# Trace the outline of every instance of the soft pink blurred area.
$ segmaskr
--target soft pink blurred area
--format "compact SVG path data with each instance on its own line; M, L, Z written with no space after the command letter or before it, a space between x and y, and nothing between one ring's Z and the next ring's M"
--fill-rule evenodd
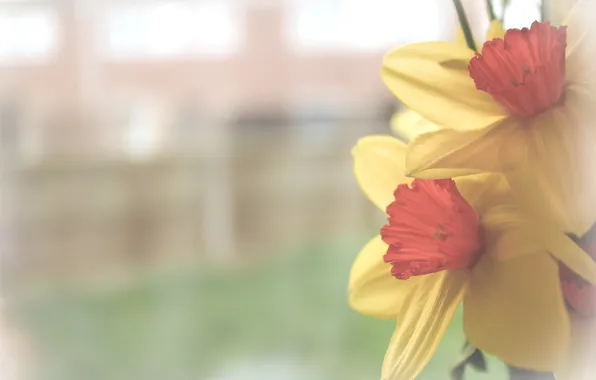
M368 332L371 324L347 309L345 297L349 267L360 246L383 225L384 216L364 198L352 178L350 149L360 136L389 133L388 120L400 106L380 81L379 70L384 52L413 41L454 39L457 23L451 0L269 0L1 0L0 5L0 217L1 287L7 318L0 318L0 379L210 379L271 379L375 378L391 326L384 324L381 333ZM488 24L483 0L465 2L476 34L481 35ZM511 22L522 24L537 17L535 1L519 0ZM370 343L355 344L365 335ZM1 372L15 366L14 375ZM355 357L352 367L342 368Z
M7 271L12 281L32 276L87 279L92 271L103 277L103 269L160 265L180 260L251 261L250 257L284 249L317 232L321 237L364 227L371 211L350 177L349 147L362 135L387 132L386 121L398 104L384 87L378 74L383 53L393 47L417 40L437 39L454 34L455 20L449 2L427 0L404 7L388 0L367 4L357 1L251 1L229 0L146 1L40 0L36 1L3 1L0 9L0 93L0 114L3 155L3 231Z

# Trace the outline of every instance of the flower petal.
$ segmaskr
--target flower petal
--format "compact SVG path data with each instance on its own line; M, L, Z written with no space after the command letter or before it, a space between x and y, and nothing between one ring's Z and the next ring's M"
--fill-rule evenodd
M382 369L382 380L413 379L417 376L432 357L446 330L463 297L468 277L464 271L443 271L426 276L410 294L408 298L408 305L402 311L398 320L397 327L391 339L384 361Z
M569 348L570 323L560 287L558 265L548 254L523 255L511 260L497 261L485 255L474 268L468 291L464 300L464 330L468 339L472 345L498 357L506 363L516 367L537 371L551 371L557 368L563 361Z
M383 261L383 257L387 250L387 246L378 235L364 247L357 257L350 272L349 289L349 303L352 308L360 313L382 319L396 319L407 297L415 286L424 280L424 276L413 277L407 280L399 280L391 275L391 265Z
M494 205L502 203L506 197L510 194L510 190L504 176L500 174L488 173L481 173L481 174L461 176L454 179L458 189L467 202L473 207L477 214L482 216L488 209Z
M486 254L497 260L506 260L514 258L519 255L534 254L547 251L556 246L548 244L549 239L557 240L556 236L571 241L556 226L547 219L530 216L527 211L519 207L504 176L500 174L483 173L476 175L464 176L455 179L460 192L473 207L480 216L486 244ZM574 258L577 251L564 245L564 252L559 252L561 256L568 255ZM596 264L587 267L596 269ZM579 260L574 260L575 266Z
M491 40L495 38L503 38L506 32L502 24L499 20L494 20L490 22L486 37L486 41Z
M593 15L596 11L596 4L590 0L579 0L571 10L565 23L568 25L567 44L567 60L566 65L567 81L573 84L583 84L590 83L592 87L596 84L596 69L593 64L596 57L596 47L593 43L596 32L596 26L593 21Z
M522 204L534 213L554 220L562 231L580 236L590 229L596 220L596 200L594 196L596 189L596 180L594 162L596 162L596 153L593 148L592 132L585 128L579 127L567 110L563 107L557 107L538 116L533 123L525 128L527 153L526 164L507 174L507 178L513 190L519 198Z
M372 202L384 211L389 204L394 200L393 194L398 185L402 183L408 183L412 180L405 177L405 157L406 145L397 139L389 136L369 136L358 141L357 145L353 148L352 153L354 161L354 170L356 179L363 191Z
M397 136L399 138L404 141L409 141L416 136L420 134L440 129L441 127L429 121L419 114L411 110L403 110L405 111L398 112L394 115L391 121L391 127L393 131Z
M532 220L517 207L509 202L492 207L482 215L482 222L487 250L486 253L496 260L506 260L518 257L520 255L535 254L547 251L544 237L546 230L538 220ZM561 233L555 229L549 233Z
M458 169L455 174L474 173L479 171L496 172L506 172L523 162L525 155L525 131L519 120L515 118L508 118L485 129L470 131L459 131L448 129L423 134L415 138L408 147L406 158L406 168L410 175L419 178L430 178L429 169Z
M442 42L428 42L408 45L390 52L384 59L382 71L382 77L385 83L392 93L409 108L419 113L430 121L442 126L455 129L476 129L488 126L504 118L506 114L493 100L489 95L476 89L473 81L470 77L468 71L468 64L473 55L472 51L456 43Z

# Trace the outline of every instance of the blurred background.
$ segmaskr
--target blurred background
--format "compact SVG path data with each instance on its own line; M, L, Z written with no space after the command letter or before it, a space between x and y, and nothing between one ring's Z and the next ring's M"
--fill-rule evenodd
M349 380L376 379L394 324L361 316L349 309L346 301L348 270L360 247L384 225L384 215L364 198L352 177L350 149L362 135L390 133L389 119L401 106L385 88L378 75L383 54L393 48L416 41L454 39L458 24L451 0L1 0L0 5L0 380L72 380L201 379L209 380L336 379ZM458 355L463 339L459 315L422 379L443 379ZM507 27L523 27L542 16L539 1L512 0L504 13ZM464 5L478 39L482 39L488 22L484 0L467 0ZM499 363L491 362L492 375L477 378L499 378ZM495 1L498 15L504 11L499 0Z

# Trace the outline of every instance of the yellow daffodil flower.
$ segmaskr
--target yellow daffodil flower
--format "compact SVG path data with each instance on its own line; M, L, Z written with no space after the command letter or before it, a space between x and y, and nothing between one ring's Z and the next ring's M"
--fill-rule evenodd
M457 307L463 302L465 336L473 345L516 367L549 372L560 367L567 357L570 343L570 327L569 316L562 296L557 258L592 284L596 281L596 265L571 239L543 220L529 220L511 201L509 186L502 175L486 173L441 180L413 179L404 177L406 144L390 136L371 136L361 140L353 150L355 176L363 191L372 202L389 215L388 224L381 229L381 234L370 241L359 254L351 270L349 288L349 301L352 308L364 314L397 321L397 327L390 342L382 368L382 380L406 380L415 378L430 359L443 336Z
M437 174L450 176L483 172L503 172L523 205L535 213L554 220L561 230L581 237L596 222L596 150L592 146L596 140L596 70L591 59L596 57L593 39L596 28L590 16L596 9L595 2L588 0L579 2L571 12L566 26L556 28L547 23L534 22L530 29L509 29L503 38L486 42L478 54L457 43L435 42L412 44L389 53L384 60L382 76L389 89L408 107L444 129L423 134L414 139L408 151L406 167L410 175L419 178L436 178Z
M416 136L420 134L437 130L442 127L430 121L420 114L410 109L405 110L396 112L391 121L391 127L396 136L405 141L409 141ZM493 20L490 24L486 36L486 40L490 40L494 38L502 38L506 32L499 20ZM460 26L457 34L456 43L465 48L467 45L463 30Z

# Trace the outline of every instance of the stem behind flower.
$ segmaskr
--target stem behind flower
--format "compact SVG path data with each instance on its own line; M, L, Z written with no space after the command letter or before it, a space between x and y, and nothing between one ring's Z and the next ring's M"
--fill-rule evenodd
M497 18L495 14L492 0L486 0L486 5L488 16L490 21L494 21Z
M555 380L553 373L540 372L536 372L524 370L509 366L509 376L510 380Z
M454 5L457 13L461 28L462 28L468 46L472 51L477 51L475 43L471 29L463 6L460 0L453 0Z

